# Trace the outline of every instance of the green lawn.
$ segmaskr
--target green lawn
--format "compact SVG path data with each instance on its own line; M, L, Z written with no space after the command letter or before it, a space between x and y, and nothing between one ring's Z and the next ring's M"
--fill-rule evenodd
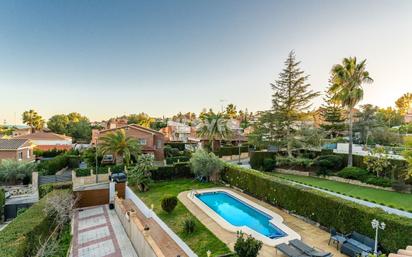
M388 206L395 208L406 210L412 212L412 194L394 192L371 188L340 182L333 181L315 177L311 177L287 174L275 173L266 173L277 177L302 183L320 188L354 197Z
M154 210L159 217L180 237L184 240L195 253L200 257L206 257L206 253L209 249L212 253L212 257L230 252L227 246L221 241L198 220L196 218L196 228L194 233L190 234L184 233L182 229L182 222L185 217L194 217L186 207L179 201L178 204L172 213L168 214L161 209L160 203L165 194L168 194L177 196L180 192L192 189L198 189L216 186L214 184L202 183L186 179L177 180L153 183L150 187L149 191L144 193L139 192L135 187L134 192L149 206L154 205Z

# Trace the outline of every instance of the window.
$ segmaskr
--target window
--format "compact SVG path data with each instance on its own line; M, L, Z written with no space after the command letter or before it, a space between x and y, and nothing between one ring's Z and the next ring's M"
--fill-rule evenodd
M158 139L156 142L156 148L158 149L162 148L162 140Z
M21 152L18 152L18 160L22 160L23 158L23 152L19 151Z
M147 140L143 138L139 138L138 141L140 145L146 145L147 144Z

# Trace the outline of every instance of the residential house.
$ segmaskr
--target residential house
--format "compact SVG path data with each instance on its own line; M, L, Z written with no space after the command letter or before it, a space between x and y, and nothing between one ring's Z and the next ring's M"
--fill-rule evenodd
M195 137L195 129L190 126L186 124L173 121L171 121L171 120L167 122L167 126L159 130L163 133L165 137L165 141L168 142L183 142L185 143L189 141L189 137Z
M98 144L100 138L103 136L121 129L125 130L127 136L137 139L142 147L142 152L145 154L151 154L154 156L155 160L160 161L164 159L164 141L165 141L163 133L152 129L133 124L129 124L131 125L126 125L114 128L107 129L101 130L93 130L92 135L92 144Z
M0 139L0 161L4 159L10 159L22 161L32 161L36 158L33 154L33 146L34 146L30 140L26 139L18 139L13 138L9 139Z
M43 132L36 132L31 134L18 136L14 137L16 139L27 139L31 141L35 146L35 149L45 151L56 149L59 150L68 150L72 149L73 144L72 142L72 138L68 136L58 134L50 132L45 132L41 131Z
M31 127L30 127L26 125L0 125L0 127L6 130L10 131L10 135L9 133L5 135L1 135L1 132L0 135L0 139L2 136L7 137L12 137L24 135L30 134L32 131Z

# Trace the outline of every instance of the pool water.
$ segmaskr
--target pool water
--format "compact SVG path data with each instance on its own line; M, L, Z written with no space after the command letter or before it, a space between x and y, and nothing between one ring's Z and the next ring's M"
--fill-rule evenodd
M229 223L235 226L246 226L255 231L264 235L265 236L273 239L285 236L287 234L269 222L272 218L272 217L256 209L233 196L225 192L212 192L199 194L195 196Z

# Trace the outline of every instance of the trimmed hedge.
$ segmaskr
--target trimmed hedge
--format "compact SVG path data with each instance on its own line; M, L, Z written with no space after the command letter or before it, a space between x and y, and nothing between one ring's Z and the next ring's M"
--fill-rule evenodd
M191 170L188 162L183 162L179 163L175 163L174 165L168 165L164 166L156 167L150 170L151 174L151 178L154 180L170 180L178 178L193 178L193 174Z
M222 178L225 182L244 190L257 198L290 211L291 212L305 217L317 222L326 227L334 227L339 231L343 233L348 233L356 231L374 239L374 231L370 224L373 219L377 219L382 222L386 222L386 229L380 233L380 242L385 253L394 252L407 246L412 244L412 224L411 219L389 214L380 209L367 207L324 193L311 189L300 187L264 174L255 170L248 169L227 163L225 163L225 168L222 173Z
M54 228L51 226L52 222L46 215L44 211L43 212L46 202L46 196L17 217L5 228L0 233L0 257L10 257L33 256L39 244L39 241L42 240L48 236L50 229Z
M185 149L185 143L173 142L169 142L164 144L166 146L168 145L172 147L172 148L176 148L180 150L180 151L184 151Z
M358 180L364 183L385 187L391 187L393 182L389 179L380 177L376 177L376 176L370 173L365 169L356 167L347 167L343 169L337 174L337 175L344 178Z
M284 157L278 156L277 159L277 167L286 168L292 168L297 170L308 171L315 169L313 168L314 160L311 159L298 157L299 158L291 157Z
M91 170L88 168L86 168L84 169L79 168L75 170L76 176L77 177L81 177L90 176L91 174Z
M44 184L39 187L39 197L42 198L46 195L54 190L63 189L72 189L72 182L70 181L71 182L66 182L52 183Z
M3 219L4 210L5 200L6 200L5 197L5 192L1 187L0 189L0 223L2 223Z
M167 157L166 160L166 164L172 164L182 162L188 162L190 159L190 157L186 156L177 156L173 157Z
M215 155L220 157L224 156L239 155L239 147L237 146L221 146L217 151L213 151ZM244 153L249 151L249 147L247 146L241 146L240 149L241 153Z
M264 164L264 160L267 159L271 159L276 160L275 154L274 152L262 151L255 151L250 153L250 164L253 169L263 170Z

